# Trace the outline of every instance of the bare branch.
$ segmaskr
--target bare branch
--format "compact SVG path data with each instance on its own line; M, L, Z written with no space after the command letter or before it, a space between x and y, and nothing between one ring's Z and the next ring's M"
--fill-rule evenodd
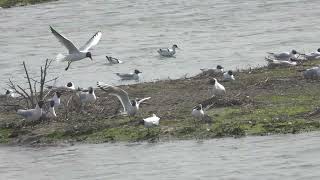
M29 86L30 90L29 88L30 92L30 96L28 95L29 98L33 107L35 106L34 97L34 95L31 83L29 76L29 74L26 67L24 60L23 63L24 68L27 78ZM20 89L23 90L25 92L22 88Z

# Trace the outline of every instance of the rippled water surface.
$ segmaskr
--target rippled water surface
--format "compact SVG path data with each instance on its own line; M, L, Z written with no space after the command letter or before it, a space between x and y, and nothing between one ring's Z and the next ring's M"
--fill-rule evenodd
M318 48L320 34L319 19L320 13L317 0L301 0L297 1L287 0L200 0L132 0L60 0L59 1L37 5L0 10L0 87L4 88L8 78L20 81L24 77L21 62L25 60L32 72L38 73L39 65L43 63L46 58L53 58L58 52L65 53L65 48L60 45L48 29L50 24L73 41L79 46L86 42L96 31L100 30L104 33L102 40L92 51L95 60L93 63L88 59L73 64L68 72L64 71L66 63L54 63L51 75L60 77L58 84L64 84L70 80L81 86L94 86L97 80L115 84L120 83L114 73L119 72L129 72L136 68L143 72L143 81L149 81L167 78L178 78L186 74L191 75L198 73L200 68L207 67L214 67L218 64L224 65L227 69L242 68L251 65L265 64L263 58L266 51L287 51L293 48L307 52ZM170 46L175 43L183 49L177 52L176 58L161 59L156 52L157 48ZM125 64L110 66L105 64L105 55L110 55L123 60Z
M240 179L244 180L253 179L272 179L276 180L283 179L289 180L300 179L320 179L320 162L319 158L320 152L320 145L319 143L320 133L309 133L305 134L276 136L256 137L249 137L238 139L227 138L225 139L217 139L199 142L195 141L181 141L151 144L104 144L80 145L64 147L50 147L37 149L33 148L17 147L0 147L0 169L1 179L31 179L81 179L85 180L108 179L208 179Z

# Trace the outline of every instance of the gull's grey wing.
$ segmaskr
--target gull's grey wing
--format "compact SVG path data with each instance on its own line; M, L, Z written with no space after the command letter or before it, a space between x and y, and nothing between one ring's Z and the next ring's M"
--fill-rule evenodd
M87 93L79 93L80 100L81 102L85 100L87 97Z
M50 26L51 31L53 34L58 40L58 41L68 49L69 53L70 54L74 53L79 52L79 51L70 40L60 34Z
M108 93L117 97L120 101L124 109L124 111L127 111L131 105L131 103L127 92L118 87L113 86L111 85L105 84L101 82L98 82L97 84L99 88Z
M31 117L33 114L32 110L21 110L21 109L17 111L17 114L23 116L25 118Z
M133 78L134 76L134 74L130 74L120 73L116 73L116 75L122 78L127 78L125 79L129 78Z
M79 50L82 52L86 52L91 48L96 45L97 45L100 40L102 36L102 33L99 31L91 37Z

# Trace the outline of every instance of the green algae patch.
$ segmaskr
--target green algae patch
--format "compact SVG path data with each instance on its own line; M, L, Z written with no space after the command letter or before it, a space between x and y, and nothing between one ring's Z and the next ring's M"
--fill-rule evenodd
M0 129L0 143L2 144L6 144L10 142L10 139L9 139L12 133L12 130L10 129Z

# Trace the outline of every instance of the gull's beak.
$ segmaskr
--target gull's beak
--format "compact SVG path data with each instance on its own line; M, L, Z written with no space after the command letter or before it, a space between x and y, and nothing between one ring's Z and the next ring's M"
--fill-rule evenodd
M90 61L93 61L92 57L88 57L92 60Z

